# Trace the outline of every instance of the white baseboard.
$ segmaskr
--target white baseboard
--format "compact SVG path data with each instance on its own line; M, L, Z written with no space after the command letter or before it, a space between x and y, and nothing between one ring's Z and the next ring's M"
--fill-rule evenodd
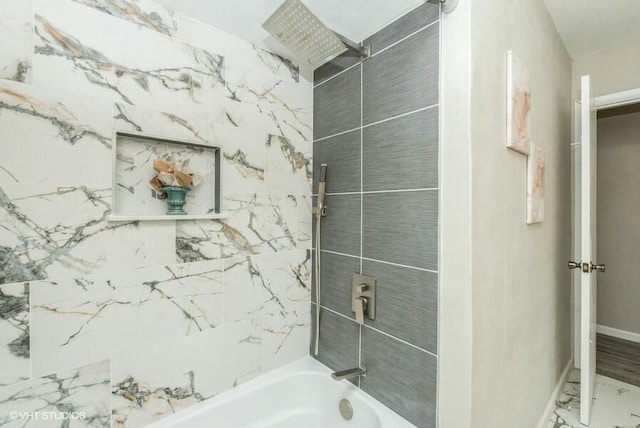
M537 426L539 428L547 428L551 419L552 414L556 408L556 402L558 397L562 391L565 383L570 374L573 367L573 355L567 363L561 375L555 388L550 397L549 401Z
M640 334L601 325L597 325L596 331L598 333L633 342L640 343Z

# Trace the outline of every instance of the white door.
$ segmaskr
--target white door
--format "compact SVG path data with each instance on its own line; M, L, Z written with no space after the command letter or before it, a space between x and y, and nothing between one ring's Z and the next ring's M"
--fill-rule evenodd
M597 151L596 128L597 120L596 111L591 94L591 84L589 76L583 76L581 80L581 173L580 182L581 186L581 228L580 233L581 237L580 252L581 259L580 274L580 350L581 385L580 422L589 425L595 383L596 353L596 319L597 271L604 271L604 266L597 266L596 259L596 157Z

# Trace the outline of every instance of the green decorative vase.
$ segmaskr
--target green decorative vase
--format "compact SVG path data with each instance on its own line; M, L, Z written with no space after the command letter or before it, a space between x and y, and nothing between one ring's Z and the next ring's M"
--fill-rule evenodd
M182 207L186 204L186 194L190 189L189 187L177 186L164 186L163 189L167 196L167 202L168 206L167 215L185 215L187 214Z

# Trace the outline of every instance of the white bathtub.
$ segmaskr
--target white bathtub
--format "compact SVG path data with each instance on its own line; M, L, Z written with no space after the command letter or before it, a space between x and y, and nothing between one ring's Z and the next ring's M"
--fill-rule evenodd
M187 427L192 428L382 428L416 428L382 404L347 381L336 381L331 378L329 369L309 356L271 372L217 396L189 409L166 418L152 425L153 428ZM350 421L344 420L339 411L339 402L345 398L350 401L353 409L353 417Z

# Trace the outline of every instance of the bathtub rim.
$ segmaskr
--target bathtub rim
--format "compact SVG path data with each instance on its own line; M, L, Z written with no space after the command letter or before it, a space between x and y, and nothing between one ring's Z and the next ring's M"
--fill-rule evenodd
M194 417L226 402L230 402L242 396L262 389L287 377L303 374L326 377L328 380L333 371L317 360L308 355L286 365L263 374L238 386L222 392L193 406L180 410L173 414L147 425L148 428L174 428ZM407 428L417 428L415 426L381 402L357 386L346 380L338 381L331 381L338 382L343 393L347 392L356 396L375 411L380 421L382 427Z

